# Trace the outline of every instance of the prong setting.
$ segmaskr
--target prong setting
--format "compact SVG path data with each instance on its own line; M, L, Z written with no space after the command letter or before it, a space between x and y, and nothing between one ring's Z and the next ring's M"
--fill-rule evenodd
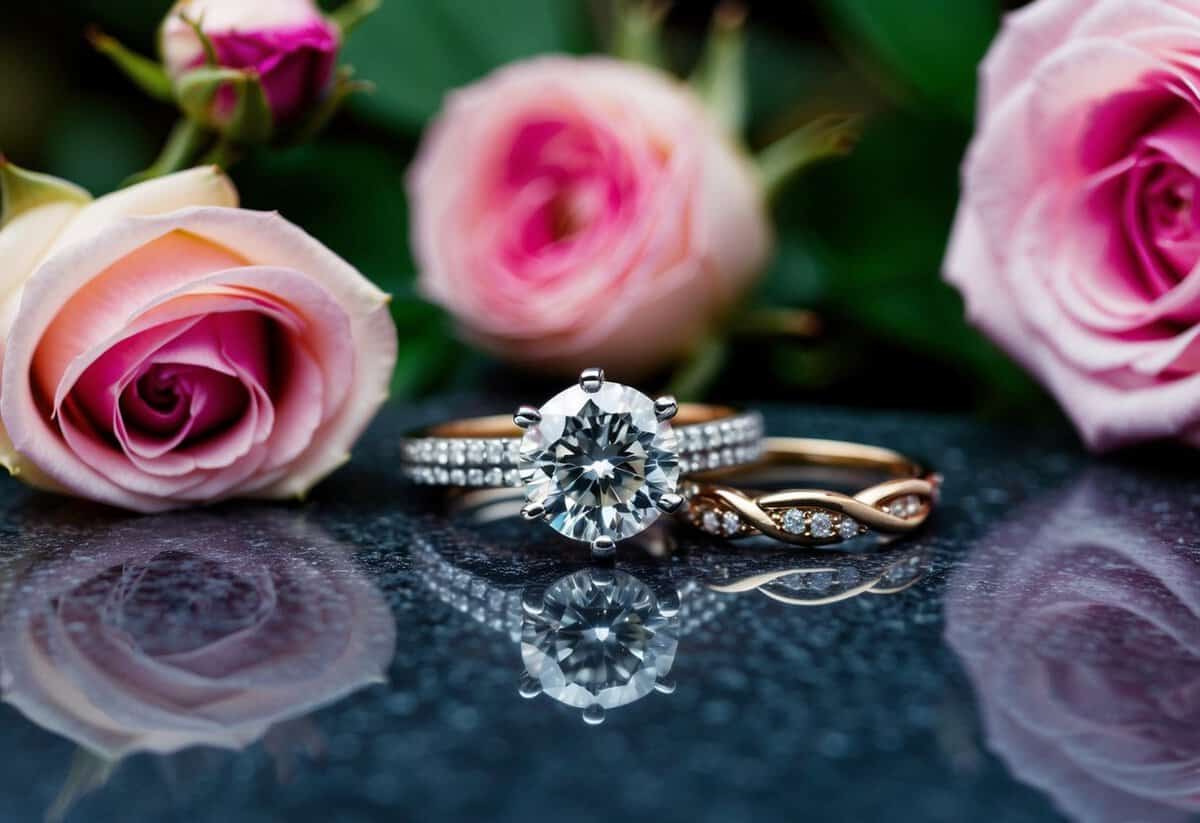
M672 588L658 597L658 608L659 614L668 619L673 618L679 614L681 606L681 598L678 589Z
M603 385L605 378L603 369L597 368L587 368L582 371L580 375L579 382L580 387L587 393L594 393L600 390Z
M528 615L533 616L540 615L544 610L545 605L544 600L544 592L540 589L528 588L523 592L521 603L523 612Z
M520 407L514 415L513 419L515 424L522 429L526 430L538 424L542 418L540 411L532 406L525 405Z
M603 535L596 538L592 541L591 546L593 556L600 558L606 558L612 556L615 551L615 542L613 538L609 536Z
M669 514L678 511L683 505L685 501L683 497L676 493L668 493L660 496L656 503L657 507L663 512Z
M518 693L522 698L529 699L535 698L543 692L540 682L526 672L521 675L518 686Z
M546 513L545 507L541 503L535 502L528 502L521 510L521 516L528 521L535 521L543 518Z
M654 399L654 406L656 417L660 422L669 420L675 417L678 412L678 404L674 396L670 395L664 395Z

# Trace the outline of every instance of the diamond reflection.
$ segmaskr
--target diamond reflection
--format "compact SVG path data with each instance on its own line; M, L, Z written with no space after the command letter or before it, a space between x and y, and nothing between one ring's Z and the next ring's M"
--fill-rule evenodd
M1097 468L1056 497L1019 511L1011 522L985 539L950 579L947 594L947 638L965 665L980 704L988 746L1019 779L1048 793L1067 816L1088 823L1191 820L1200 807L1200 579L1200 544L1196 544L1198 495L1193 484L1154 482L1155 500L1148 500L1134 472Z
M594 724L603 720L605 710L622 706L647 696L656 688L670 691L670 683L666 678L673 663L678 643L678 608L664 607L648 586L625 572L590 568L564 577L548 587L542 597L526 597L521 649L527 672L522 694L533 696L533 682L547 695L570 706L584 709L584 720Z
M265 737L272 752L319 748L319 734L300 719L317 709L369 684L381 682L394 651L395 631L390 610L379 591L353 564L348 550L292 511L239 509L235 518L203 512L121 520L109 514L84 515L65 525L58 511L46 538L75 529L77 542L61 549L40 550L44 537L37 522L27 522L17 544L30 550L15 561L0 615L0 644L5 700L38 725L76 742L85 751L51 816L62 813L76 796L101 784L120 760L136 752L171 753L197 746L239 749Z
M415 536L413 555L417 575L436 597L470 618L504 634L521 652L518 693L525 698L545 697L580 710L586 723L599 724L609 712L657 693L670 694L676 688L672 674L678 654L691 635L708 631L740 595L761 595L788 606L824 606L862 595L894 595L916 585L929 571L928 552L919 547L851 554L826 551L798 552L789 548L695 547L677 552L667 533L653 529L635 537L628 558L619 569L586 567L572 571L561 543L532 544L522 530L511 534L504 529L513 502L500 495L487 495L485 507L463 508L477 524L489 524L500 539L493 543L469 528ZM638 546L646 552L639 562L633 552ZM742 620L757 613L742 611Z

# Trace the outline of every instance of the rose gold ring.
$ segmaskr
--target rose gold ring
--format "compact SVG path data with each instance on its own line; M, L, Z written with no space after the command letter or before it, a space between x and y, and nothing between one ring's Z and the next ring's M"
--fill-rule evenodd
M797 438L766 438L761 462L751 469L731 469L695 475L684 489L688 504L679 514L693 525L709 533L731 539L765 535L792 544L811 546L844 542L866 534L901 535L915 531L927 520L937 499L942 477L901 454L884 448L846 442ZM857 472L888 475L889 479L851 494L817 488L789 488L777 491L755 491L744 488L751 483L794 481L798 469L843 472L842 480Z

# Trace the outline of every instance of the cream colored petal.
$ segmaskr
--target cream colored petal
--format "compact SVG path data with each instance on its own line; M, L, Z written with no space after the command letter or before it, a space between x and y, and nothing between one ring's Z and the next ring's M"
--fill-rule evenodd
M104 196L85 207L66 228L49 251L54 251L93 235L106 226L121 218L156 216L184 208L203 206L237 207L238 195L232 181L216 166L204 166L191 169L148 181Z

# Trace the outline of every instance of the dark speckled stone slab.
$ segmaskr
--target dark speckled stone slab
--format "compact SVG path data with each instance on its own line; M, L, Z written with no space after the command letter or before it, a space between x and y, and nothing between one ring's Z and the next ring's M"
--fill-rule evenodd
M1200 489L1195 466L1096 461L1081 454L1069 430L1008 431L957 418L769 408L771 432L867 441L924 456L946 475L944 504L919 538L853 556L725 545L683 530L619 552L617 566L656 590L683 589L686 621L671 674L678 688L610 710L603 725L590 728L569 705L516 693L523 663L506 612L529 580L542 583L589 566L589 558L548 531L506 521L483 526L447 516L437 495L399 482L393 440L406 426L479 404L444 404L384 414L349 465L300 506L228 505L190 514L132 517L0 484L0 663L2 670L0 820L37 821L49 812L73 821L166 821L619 820L992 821L1182 821L1200 806Z

